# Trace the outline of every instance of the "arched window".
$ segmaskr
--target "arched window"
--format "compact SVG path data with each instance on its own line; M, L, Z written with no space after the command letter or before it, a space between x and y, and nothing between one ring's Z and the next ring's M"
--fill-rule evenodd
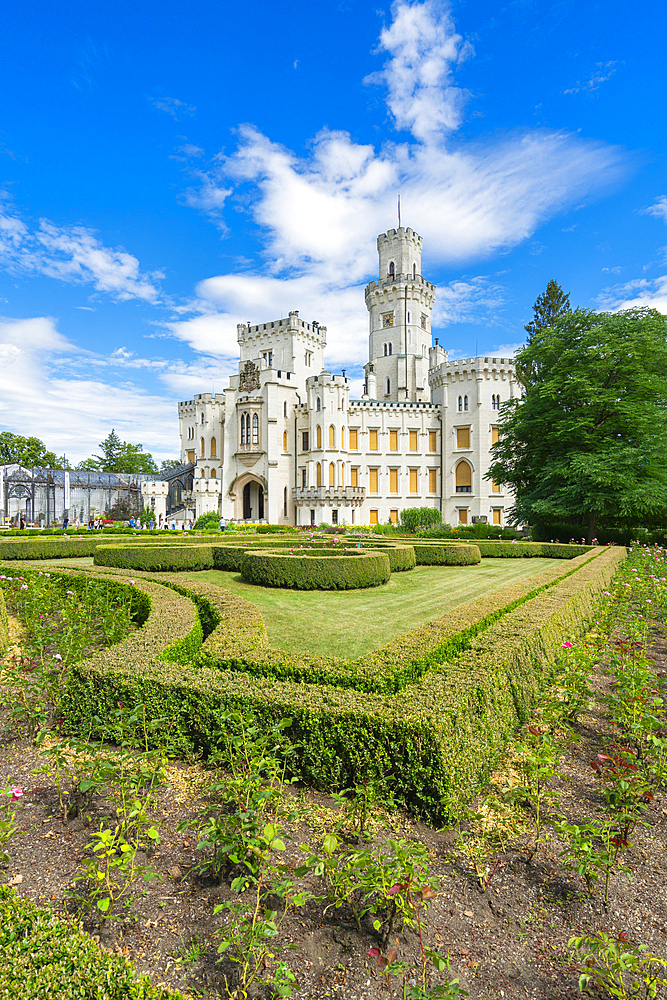
M205 421L205 416L203 411L201 414L201 424L203 425Z
M390 378L387 378L386 383L386 394L389 395L391 391L391 382Z
M288 438L287 431L284 431L283 436L283 450L285 453L288 449Z
M217 457L217 445L216 438L212 436L211 443L211 449L210 451L211 457Z
M391 355L392 355L392 345L393 344L389 343L388 348L388 354Z
M335 487L335 467L334 463L329 463L329 487Z
M331 448L335 447L335 427L332 425L330 425L329 430L329 447Z
M462 396L458 396L458 411L461 412L463 411L463 401Z
M316 410L319 411L321 410L321 400L319 396L317 397L316 406Z
M416 263L413 263L413 279L417 278L416 277Z
M205 457L205 441L204 437L201 437L200 442L200 457Z
M258 415L253 413L252 422L252 444L255 445L259 443L259 428Z
M241 445L249 444L249 435L250 434L246 435L246 414L241 414Z
M343 427L341 428L341 432L340 443L341 449L345 449L345 428Z
M316 447L321 449L322 445L322 433L321 426L317 424L316 431Z
M288 492L287 486L286 486L284 487L283 504L283 517L287 517Z
M322 468L319 462L316 465L316 485L321 488L322 485Z
M200 474L200 478L205 478L205 471L202 467Z
M467 411L468 411L468 397L466 394L464 397L464 410Z
M216 479L217 477L217 472L215 468L212 468L210 474L211 478Z
M384 347L384 356L387 356L388 352L388 346L385 342Z
M345 468L344 464L342 464L340 470L340 487L343 488L345 487L345 474L344 472Z
M287 415L287 401L284 401L283 408L284 412L284 416L286 419Z
M389 265L389 270L388 272L390 277L393 278L395 275L395 266L393 260Z
M456 467L455 475L456 477L456 493L468 493L472 492L472 469L468 462L462 460Z

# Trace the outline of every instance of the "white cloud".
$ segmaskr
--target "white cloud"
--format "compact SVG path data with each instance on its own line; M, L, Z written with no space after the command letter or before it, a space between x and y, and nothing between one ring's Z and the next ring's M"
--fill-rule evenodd
M78 349L59 333L52 317L25 319L0 319L0 425L16 433L36 436L45 441L47 447L59 454L65 453L74 462L93 454L113 426L121 437L134 443L140 442L158 459L176 456L178 448L177 425L174 400L161 395L150 395L133 384L115 385L97 378L64 377L58 370L59 355L67 361Z
M420 141L433 141L441 133L452 130L460 124L464 104L470 95L464 90L452 84L452 67L473 54L473 48L456 33L449 7L433 0L422 3L395 2L392 7L393 22L381 32L378 49L389 53L390 57L383 69L366 77L365 83L386 84L388 91L387 103L398 129L410 131Z
M576 94L582 92L590 94L595 92L615 74L618 61L609 61L595 63L595 68L587 81L577 81L575 85L563 91L564 94Z
M158 302L159 292L155 282L164 276L159 272L142 273L138 259L121 248L107 248L97 237L93 231L82 226L58 227L43 218L36 229L31 230L18 215L0 202L0 265L10 272L40 274L71 283L92 284L98 292L109 294L119 300L139 299L151 303Z
M644 214L648 214L667 222L667 196L661 196L656 199L654 204L644 209Z
M168 114L176 120L180 120L183 116L187 116L191 117L196 113L196 108L188 105L184 102L176 98L163 97L159 98L148 98L155 108Z
M653 308L664 314L667 314L667 274L651 279L637 279L605 289L598 299L598 303L602 308L615 311L623 309L636 308L646 306Z

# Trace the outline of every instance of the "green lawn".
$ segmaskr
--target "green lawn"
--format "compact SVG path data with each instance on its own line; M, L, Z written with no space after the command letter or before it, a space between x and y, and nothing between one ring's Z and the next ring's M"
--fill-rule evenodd
M304 591L264 588L246 583L238 573L211 570L194 573L193 577L213 583L243 596L255 604L264 618L270 643L276 648L301 650L320 655L333 655L353 659L428 621L436 618L457 605L474 599L480 595L528 578L556 565L567 568L563 560L532 558L528 559L484 559L480 565L465 567L439 567L418 566L412 571L393 574L387 584L377 588L343 591Z

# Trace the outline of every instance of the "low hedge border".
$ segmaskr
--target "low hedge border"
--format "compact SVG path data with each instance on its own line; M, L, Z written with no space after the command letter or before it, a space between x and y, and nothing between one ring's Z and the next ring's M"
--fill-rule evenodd
M187 545L178 545L166 544L152 545L143 543L139 545L115 544L99 544L94 551L94 566L107 566L129 570L138 570L163 572L168 571L201 570L212 569L214 564L211 544Z
M184 1000L183 994L152 985L145 975L138 976L132 964L121 956L102 950L90 935L83 931L81 925L60 919L50 908L38 906L29 900L20 898L9 886L0 886L0 993L1 997L20 996L22 1000L58 1000L65 997L69 1000L139 1000Z
M288 735L294 751L292 772L308 784L323 789L341 788L364 779L377 780L395 794L396 800L416 814L437 818L442 812L440 799L447 790L469 798L495 765L517 723L525 719L560 650L564 638L579 632L592 617L626 550L615 548L596 553L554 584L506 614L451 663L444 663L393 696L226 671L175 665L167 668L153 659L112 658L106 650L72 669L64 707L69 726L87 729L95 716L110 713L119 699L129 703L144 702L150 717L168 719L160 737L180 752L202 752L214 745L222 711L234 710L252 712L263 726L288 717L293 721Z
M314 549L294 552L254 551L245 553L241 565L241 574L248 582L265 587L281 587L304 590L334 590L357 589L378 586L387 582L391 574L389 557L384 553L352 548L346 555L333 550Z
M135 581L117 574L113 582L131 592L133 619L142 626L120 642L99 652L114 662L131 661L142 662L156 657L164 661L184 664L191 662L198 654L202 645L204 634L196 604L191 597L180 594L151 580L143 579L138 587ZM87 571L85 567L80 569L75 568L49 569L53 579L67 580L79 594L85 589L87 579L109 579ZM36 569L31 566L5 566L0 567L15 573L18 569L26 575L34 575Z

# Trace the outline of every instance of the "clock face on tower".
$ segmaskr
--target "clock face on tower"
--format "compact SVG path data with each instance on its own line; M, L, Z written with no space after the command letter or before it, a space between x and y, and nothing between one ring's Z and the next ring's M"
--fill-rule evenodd
M383 328L393 327L393 313L383 314L382 320L382 324Z

